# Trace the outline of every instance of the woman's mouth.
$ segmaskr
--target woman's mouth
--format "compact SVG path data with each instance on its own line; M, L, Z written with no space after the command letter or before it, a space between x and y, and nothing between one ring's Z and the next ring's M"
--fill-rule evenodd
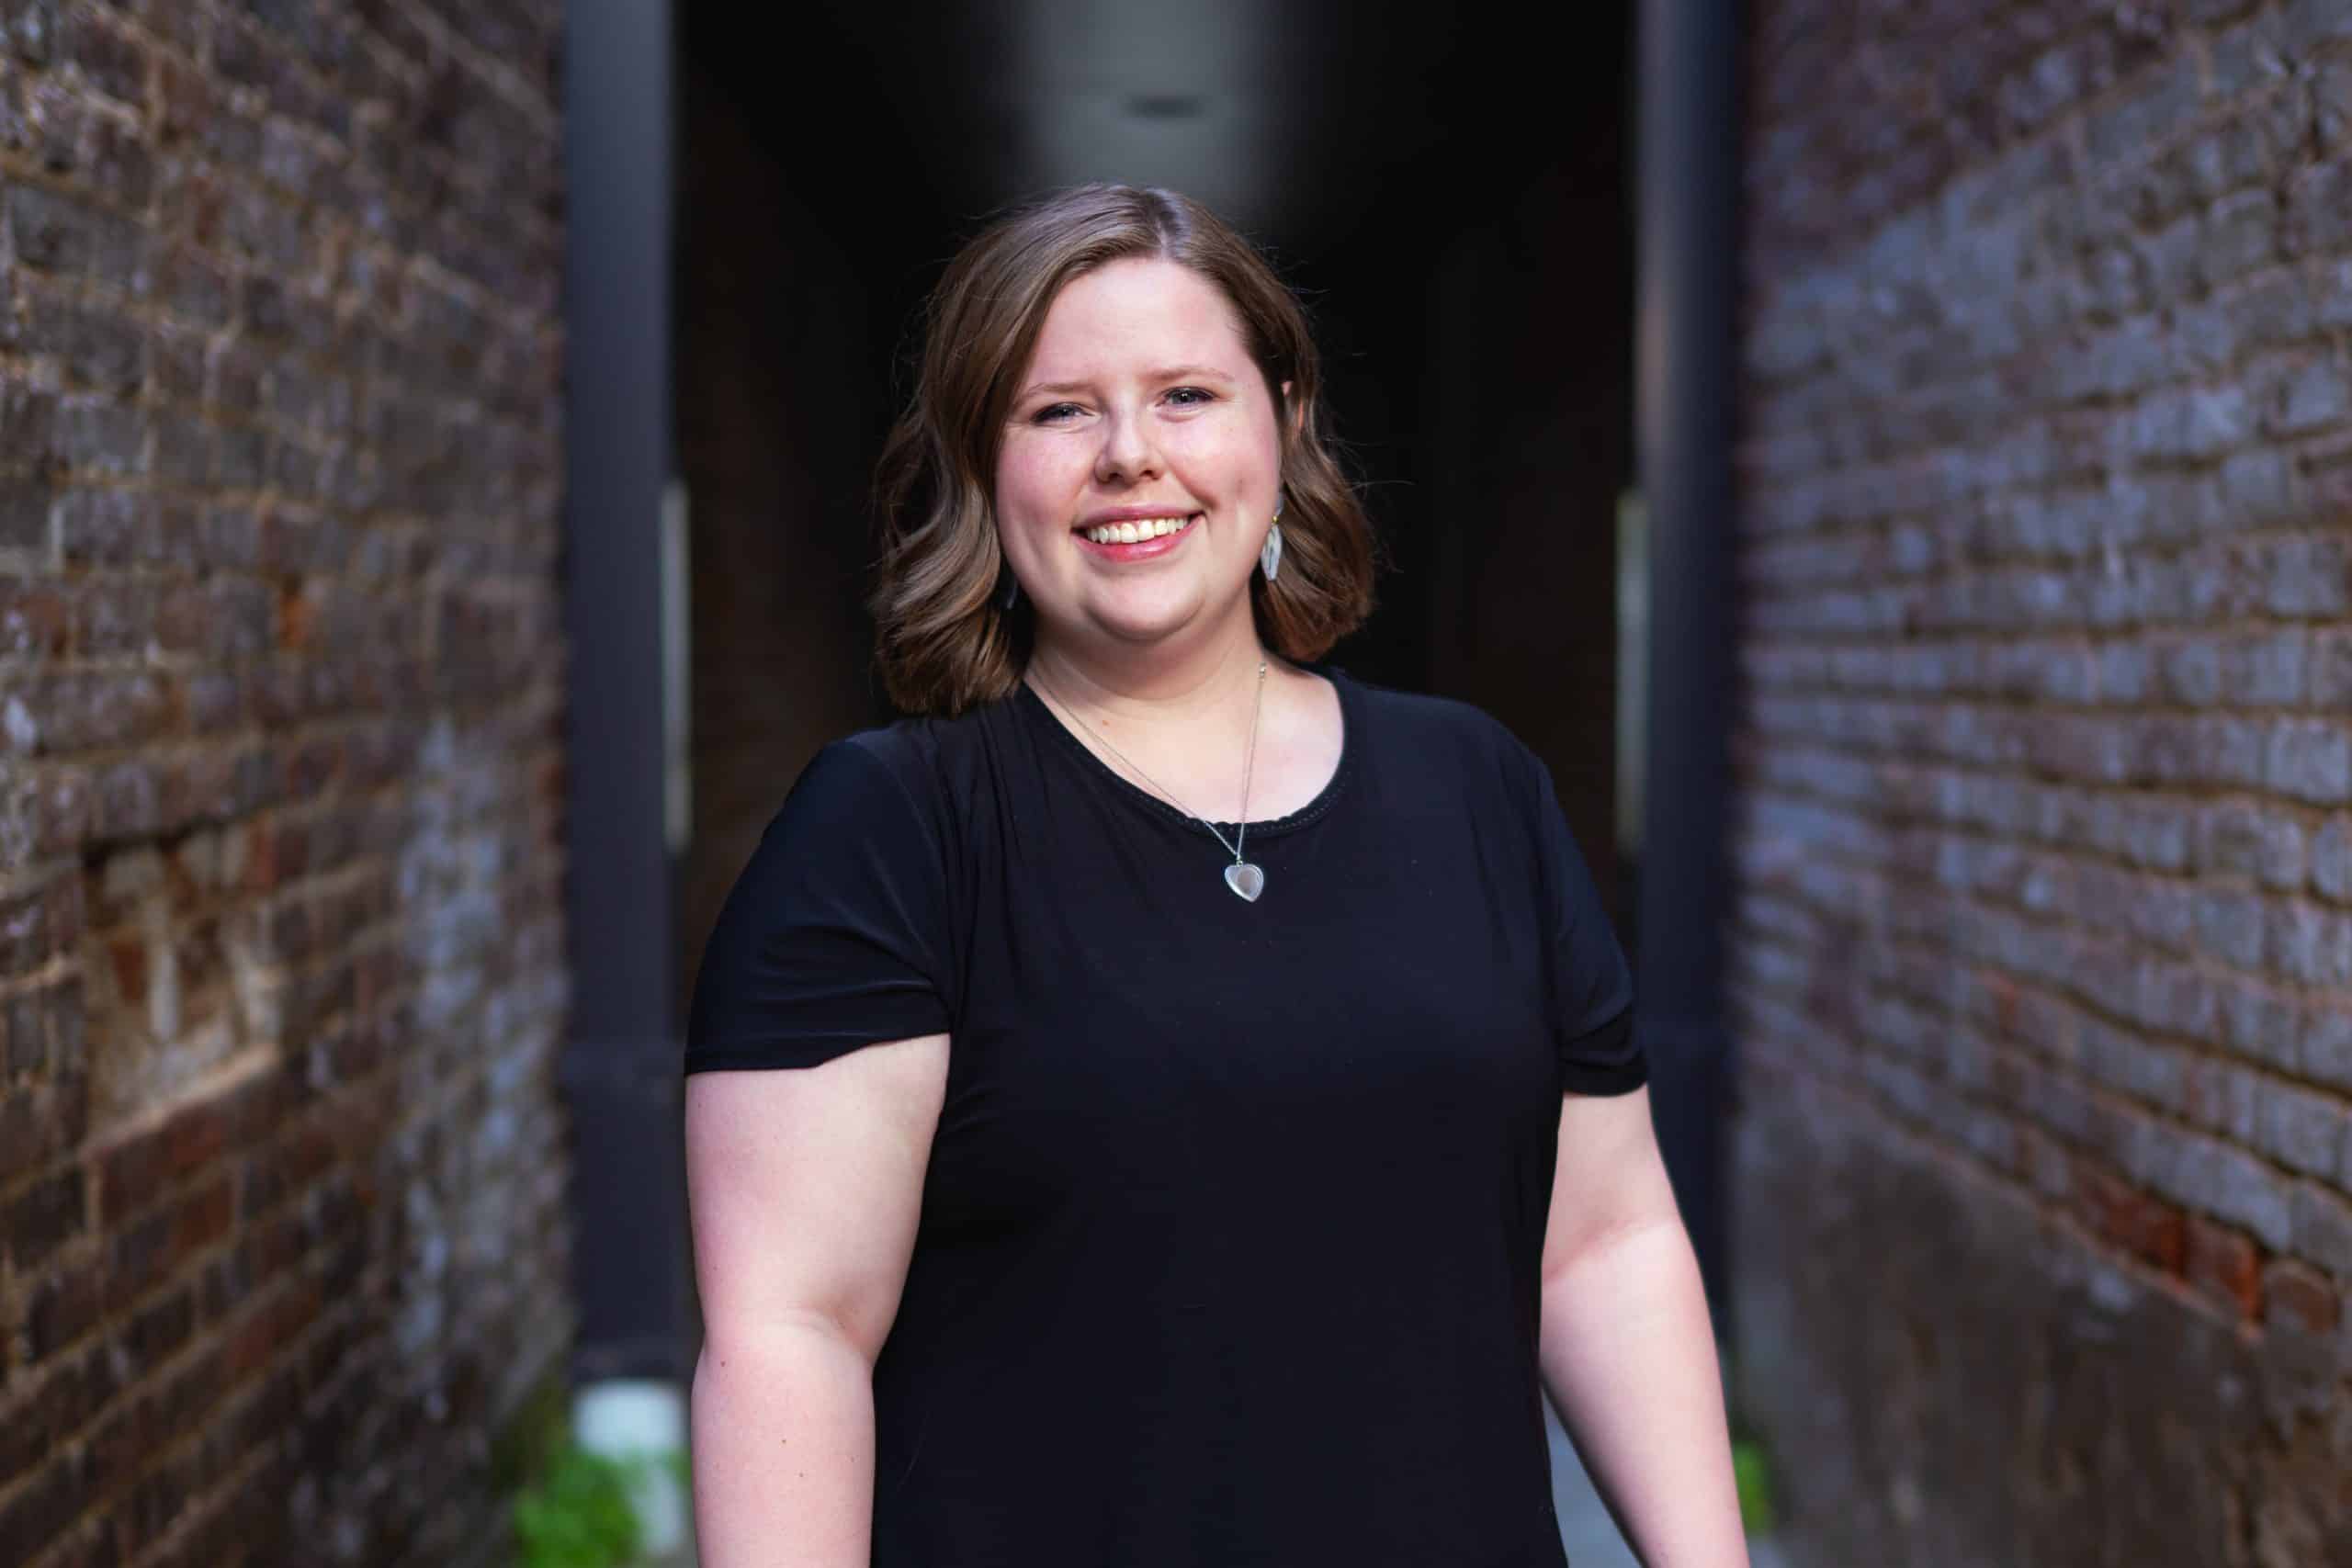
M1091 551L1110 559L1127 560L1146 558L1165 553L1178 547L1193 531L1203 513L1143 519L1073 530L1073 536Z

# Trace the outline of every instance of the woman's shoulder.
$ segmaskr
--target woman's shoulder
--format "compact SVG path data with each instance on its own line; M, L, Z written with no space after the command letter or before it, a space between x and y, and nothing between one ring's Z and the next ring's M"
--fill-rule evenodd
M1348 678L1360 689L1368 720L1383 742L1397 754L1492 770L1506 770L1518 766L1529 749L1510 728L1485 708L1464 698L1396 687L1351 674Z
M899 817L910 810L928 818L937 795L939 738L930 732L930 720L902 718L843 733L818 747L793 784L794 794L813 790L840 800L845 806L861 805L865 816Z
M1006 721L1010 697L980 703L954 715L905 715L842 735L826 748L856 748L888 770L911 789L938 790L965 771L970 757L987 749L989 733Z
M987 761L992 730L1005 722L1005 699L976 705L954 716L906 715L842 734L819 748L803 773L820 773L834 791L880 793L897 797L887 804L869 803L869 810L888 815L913 811L942 839L954 837L957 821L971 814L974 793L984 791L992 773Z

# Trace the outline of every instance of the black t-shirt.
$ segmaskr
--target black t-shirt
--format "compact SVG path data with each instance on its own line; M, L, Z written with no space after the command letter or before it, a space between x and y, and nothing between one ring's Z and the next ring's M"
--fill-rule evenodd
M1629 969L1540 758L1475 705L1385 687L1310 661L1338 686L1345 725L1340 765L1317 798L1284 817L1250 822L1242 852L1266 874L1259 900L1238 898L1221 874L1233 857L1203 825L1112 770L1027 686L950 719L907 718L825 745L794 784L724 904L696 978L684 1070L808 1066L871 1043L950 1032L948 1077L899 1312L875 1367L874 1568L1561 1568L1538 1369L1540 1267L1563 1093L1623 1094L1645 1082Z

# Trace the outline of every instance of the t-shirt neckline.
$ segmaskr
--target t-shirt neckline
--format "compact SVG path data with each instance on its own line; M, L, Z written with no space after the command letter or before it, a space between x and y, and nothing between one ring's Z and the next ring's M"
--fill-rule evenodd
M1363 739L1358 693L1347 671L1327 660L1292 660L1294 667L1326 677L1336 689L1341 714L1342 734L1340 757L1334 772L1313 798L1283 817L1250 820L1242 847L1246 857L1248 840L1294 831L1319 819L1330 810L1354 770ZM1126 798L1166 821L1200 832L1200 820L1128 778L1097 754L1066 725L1024 677L1016 680L1016 701L1085 766ZM1238 836L1240 825L1227 819L1209 818L1210 823L1229 839Z

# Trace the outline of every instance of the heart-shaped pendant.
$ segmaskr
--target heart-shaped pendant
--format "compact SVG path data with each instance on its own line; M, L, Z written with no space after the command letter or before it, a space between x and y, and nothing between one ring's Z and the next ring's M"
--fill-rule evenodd
M1235 893L1245 900L1255 901L1262 891L1264 877L1261 868L1255 864L1247 863L1237 863L1225 867L1225 879Z

